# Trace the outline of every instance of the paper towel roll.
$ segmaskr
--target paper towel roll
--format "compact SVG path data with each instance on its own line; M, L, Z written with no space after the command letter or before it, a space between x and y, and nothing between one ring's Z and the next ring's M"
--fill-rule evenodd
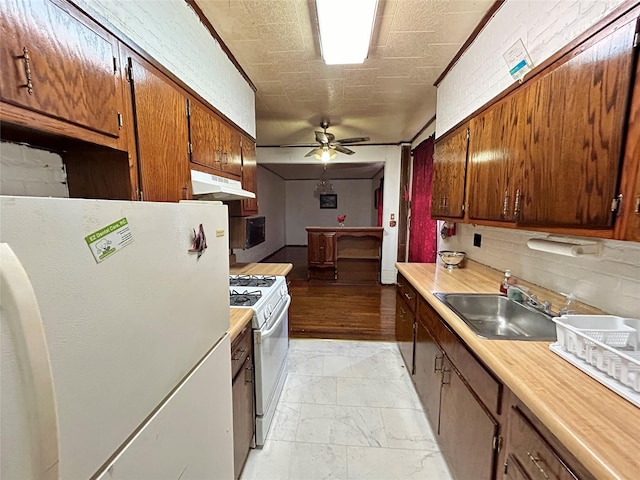
M574 257L591 254L596 254L598 251L598 245L596 244L581 245L544 239L528 239L527 246L531 249L561 255Z

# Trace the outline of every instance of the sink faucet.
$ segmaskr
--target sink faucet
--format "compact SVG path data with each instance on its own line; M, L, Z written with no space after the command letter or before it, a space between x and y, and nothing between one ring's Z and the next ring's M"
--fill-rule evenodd
M555 316L555 313L551 309L551 303L548 301L539 301L535 294L530 294L519 286L515 285L510 285L508 288L507 297L517 301L519 300L523 303L537 310L549 315Z

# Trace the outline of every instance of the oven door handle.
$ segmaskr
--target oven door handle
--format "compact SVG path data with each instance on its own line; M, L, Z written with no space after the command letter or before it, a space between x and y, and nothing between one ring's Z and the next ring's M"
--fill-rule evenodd
M278 318L276 322L272 325L270 329L263 331L257 331L258 335L258 338L267 337L271 335L279 326L281 324L282 320L288 309L291 302L291 298L288 294L285 306L281 310Z

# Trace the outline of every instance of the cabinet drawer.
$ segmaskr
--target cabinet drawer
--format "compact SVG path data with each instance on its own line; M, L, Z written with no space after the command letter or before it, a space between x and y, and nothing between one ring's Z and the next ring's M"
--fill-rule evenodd
M251 355L252 349L252 331L250 323L241 332L233 343L231 349L232 378L235 378L238 373L241 369L247 358Z
M538 432L533 425L524 415L519 408L514 406L510 412L509 423L507 475L511 469L522 469L529 479L538 479L574 480L579 477L566 464ZM513 465L516 461L519 465ZM511 478L520 478L516 476Z
M498 416L501 412L501 405L503 386L475 357L442 320L439 314L429 305L427 301L420 297L418 303L418 314L444 352L475 393L489 410Z
M397 281L397 289L398 293L405 301L411 312L416 313L416 303L418 295L416 291L406 279L400 274Z

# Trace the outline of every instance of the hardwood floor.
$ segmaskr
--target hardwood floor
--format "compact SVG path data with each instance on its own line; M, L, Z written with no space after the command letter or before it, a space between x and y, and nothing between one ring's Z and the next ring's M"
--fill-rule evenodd
M288 277L290 281L289 288L292 299L289 315L289 330L291 338L320 338L331 339L395 341L395 285L337 285L332 283L314 282L307 282L306 247L285 247L263 261L277 263L281 262L294 263L294 268Z

